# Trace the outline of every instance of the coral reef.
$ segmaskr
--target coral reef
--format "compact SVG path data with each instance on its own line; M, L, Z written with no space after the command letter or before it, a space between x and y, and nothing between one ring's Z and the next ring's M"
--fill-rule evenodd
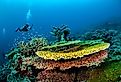
M45 40L38 38L39 39L35 38L27 42L23 42L21 46L21 44L16 48L12 51L5 56L7 56L9 60L7 65L5 66L8 68L3 67L4 70L5 68L6 73L2 73L1 77L1 81L6 80L9 82L11 81L16 82L27 81L31 82L39 81L43 82L47 81L60 82L65 82L63 81L69 82L73 82L76 76L76 73L74 72L70 74L69 72L65 73L66 70L69 70L73 68L79 69L81 67L89 67L94 65L97 66L104 60L107 56L108 55L106 50L109 46L110 45L109 43L105 43L101 40L92 40L82 41L78 40L74 41L56 43L51 46L48 46ZM43 59L43 58L36 55L35 54L36 50L38 52L43 52L47 53L50 52L49 54L52 56L48 56L48 59L46 58ZM57 52L53 50L54 49L57 48L62 48L65 47L65 49L59 50ZM25 49L30 49L25 52L29 52L29 53L30 54L24 53L23 53ZM47 49L50 50L52 49L52 50L53 51L42 51ZM31 42L31 46L26 45ZM54 59L54 57L55 57L55 60L48 60L49 59ZM31 49L34 53L30 53ZM56 58L55 56L59 56L61 57ZM40 41L38 43L38 39L42 41ZM67 51L64 50L67 49ZM46 54L43 55L46 56ZM55 53L57 54L52 54ZM60 55L64 55L62 56ZM65 59L64 57L65 55ZM54 45L54 48L53 46ZM58 46L55 46L56 45ZM73 55L74 54L76 55ZM58 77L55 77L56 76Z
M4 64L6 65L0 66L0 81L3 82L7 79L7 74L8 76L11 72L10 67L9 69L8 64Z
M63 82L64 79L64 82L119 82L121 81L120 77L121 73L121 61L117 61L119 62L113 62L111 63L107 62L109 63L104 63L99 66L95 67L82 68L78 69L74 69L63 71L54 71L56 70L49 71L51 70L44 71L44 73L40 72L37 77L37 80L41 82L41 81L46 82L46 81L59 82ZM65 78L66 76L66 80ZM43 79L44 77L44 81Z
M121 73L121 68L120 70L121 66L121 61L114 62L114 60L112 63L108 62L103 64L102 65L92 69L92 68L87 69L89 70L85 70L85 73L82 74L86 74L87 73L89 75L88 82L120 82L121 81L120 77ZM77 78L80 79L81 77L81 73L78 73L77 77L78 76ZM84 72L84 70L82 71ZM77 82L79 82L78 80Z
M20 48L21 53L25 54L23 55L27 54L25 55L34 54L35 51L36 53L36 51L41 49L42 47L47 45L47 40L44 38L35 38L31 39L28 43L23 42L23 41L18 44L18 48Z
M77 45L81 46L86 45L91 45L101 43L102 43L104 42L100 39L97 40L85 40L87 41L83 40L85 41L77 40L71 41L67 41L55 42L57 43L50 45L52 46L46 46L41 48L41 50L46 51L56 51L56 52L65 50L65 49L73 47L72 48L75 46L79 46Z
M108 56L107 51L103 50L102 51L95 53L85 57L75 59L65 60L61 61L63 60L58 61L52 60L46 60L39 57L36 57L32 59L28 58L25 58L25 62L23 63L28 64L30 64L34 66L38 69L43 69L50 70L58 68L58 69L63 70L68 69L73 67L77 67L77 68L85 66L86 67L92 66L93 65L97 65L97 67L99 63L103 62L103 61L107 56L107 54Z
M105 42L111 43L110 44L110 48L108 49L109 51L109 58L108 56L110 62L111 61L120 60L121 58L121 33L119 31L115 30L108 30L102 29L98 29L95 31L89 32L85 34L80 38L86 40L87 40L91 39L89 40L101 39Z
M44 38L32 38L30 41L26 42L23 41L19 42L17 48L14 48L13 51L12 49L10 53L6 54L7 57L11 59L11 57L12 59L14 55L18 53L19 53L23 56L25 56L34 55L36 51L41 50L41 49L43 46L47 46L48 44L46 39Z
M80 73L79 70L83 70L83 68L87 68L86 69L94 66L95 67L100 65L100 63L104 62L104 59L108 57L108 53L107 49L109 48L110 44L109 42L104 42L101 38L97 40L80 40L68 41L68 37L66 36L70 33L67 29L67 26L63 25L62 27L54 27L54 31L52 31L58 39L59 42L53 42L53 44L52 45L48 45L47 39L42 37L33 38L30 40L26 42L23 41L19 43L17 47L10 51L6 56L8 59L8 63L2 67L1 74L0 81L15 82L46 82L50 81L55 82L76 82L77 80L78 79L81 81L86 80L84 79L77 78L81 75L77 73ZM87 79L89 78L88 76Z
M37 51L36 54L40 57L46 59L51 59L58 60L63 58L64 59L68 59L80 57L80 58L86 55L87 55L98 52L102 50L104 50L109 47L110 44L108 43L99 43L101 44L97 44L92 46L86 46L82 49L75 52L63 53L54 52L46 51Z
M34 67L28 64L29 65L25 65L23 62L23 59L27 57L28 57L32 58L35 54L36 51L41 49L42 47L46 45L47 47L47 40L44 38L34 38L28 42L23 42L23 41L18 44L18 47L17 47L12 50L7 54L6 55L7 58L9 59L7 64L3 66L3 69L1 70L0 71L3 71L1 76L2 78L0 79L1 81L14 82L21 82L25 81L23 82L29 81L29 82L37 80L35 78L37 77L33 76Z
M69 74L61 72L58 72L50 70L46 70L44 71L43 71L39 73L38 72L37 81L40 82L38 81L43 82L74 82L75 74L73 73Z

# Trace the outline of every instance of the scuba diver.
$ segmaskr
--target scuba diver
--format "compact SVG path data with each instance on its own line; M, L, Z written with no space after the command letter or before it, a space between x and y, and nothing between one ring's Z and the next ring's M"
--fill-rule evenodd
M30 22L30 18L32 17L30 8L26 14L26 21L27 23L23 26L21 28L17 28L16 31L16 32L20 31L18 32L29 32L27 31L31 30L32 26L33 28L33 24L31 25L27 22Z
M31 30L32 26L33 28L33 23L31 26L27 23L22 27L21 28L17 28L16 32L19 32L17 31L22 32L29 32L27 31Z

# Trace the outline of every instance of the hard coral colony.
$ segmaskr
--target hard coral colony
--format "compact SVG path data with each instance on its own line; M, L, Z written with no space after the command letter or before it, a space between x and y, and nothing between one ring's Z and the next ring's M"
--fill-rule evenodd
M106 49L109 48L110 44L108 43L106 43L100 40L87 40L83 41L79 40L71 41L67 41L67 34L69 34L69 31L66 35L65 31L67 31L65 26L62 26L60 30L58 29L60 28L54 28L53 34L54 33L59 34L55 37L58 37L58 42L57 42L52 45L48 45L47 40L44 38L34 38L30 41L26 43L24 42L18 45L18 47L13 50L9 53L7 55L9 61L4 67L4 68L7 67L8 75L4 76L5 78L2 80L6 80L6 78L8 82L26 82L30 81L46 82L72 82L74 81L76 77L76 73L75 72L71 73L66 72L73 68L77 69L81 69L81 67L89 67L95 65L93 66L97 66L102 62L103 62L106 57L107 59L108 53ZM64 39L60 39L60 37L62 38Z

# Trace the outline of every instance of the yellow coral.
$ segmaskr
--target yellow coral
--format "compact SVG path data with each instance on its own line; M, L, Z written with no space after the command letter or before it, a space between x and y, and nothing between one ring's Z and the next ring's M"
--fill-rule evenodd
M99 43L101 44L96 44L92 46L89 46L85 48L78 51L65 53L54 52L46 51L37 51L36 54L40 57L44 58L45 59L51 59L58 60L62 58L64 59L68 59L80 57L80 58L86 55L92 54L100 51L103 50L107 49L110 45L109 43Z

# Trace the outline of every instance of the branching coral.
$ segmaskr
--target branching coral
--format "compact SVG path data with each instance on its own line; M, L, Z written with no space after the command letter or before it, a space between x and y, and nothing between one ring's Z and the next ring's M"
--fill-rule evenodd
M8 76L11 72L10 68L9 68L8 64L4 64L6 65L0 66L0 82L5 82L7 77L7 74Z
M97 44L92 46L88 46L85 48L75 52L63 53L54 52L46 51L37 51L36 54L40 57L44 58L45 59L51 59L58 60L63 58L64 59L69 59L73 58L82 57L86 55L87 55L98 52L102 50L104 50L108 48L110 44L108 43L99 43L101 44Z
M44 46L46 45L47 47L47 40L44 38L34 38L28 42L23 42L25 41L20 42L17 48L14 49L9 53L5 55L7 56L9 60L8 61L7 69L5 70L9 71L9 73L8 75L7 72L4 74L3 75L7 74L5 79L7 79L8 82L11 81L17 82L20 81L20 82L23 81L28 80L32 81L34 79L35 81L35 77L33 75L33 71L35 70L31 69L34 67L29 65L29 64L27 65L23 63L24 58L29 57L31 58L33 55L34 57L35 51L39 50Z
M13 58L8 61L7 70L8 71L9 69L9 75L8 73L6 80L7 78L7 82L12 82L10 81L17 82L22 82L26 80L32 80L33 78L32 73L33 75L32 70L29 70L33 67L29 66L29 64L27 65L23 64L23 58L25 58L25 57L18 53L16 54L14 54Z
M23 55L27 55L25 56L32 54L30 55L35 54L33 53L37 51L38 50L42 50L40 49L44 46L47 46L47 40L44 38L35 38L31 39L29 42L25 42L23 41L18 44L18 48L20 49L20 53L22 53Z
M36 50L35 51L40 49L44 46L47 46L47 39L45 38L34 38L28 42L29 49L30 48L35 48Z
M11 51L11 52L7 54L6 55L8 59L12 59L13 58L15 54L19 53L21 51L17 48L16 48L12 50Z
M20 54L24 56L29 56L35 54L36 51L41 50L41 49L43 46L47 46L47 40L46 39L42 37L43 38L34 38L28 42L24 42L24 41L19 42L17 48L13 48L15 49L11 50L11 53L10 51L7 55L6 53L7 58L11 59L15 56L14 55L19 53Z
M6 70L9 70L9 75L8 73L6 80L7 78L7 82L12 82L10 81L15 82L21 82L26 81L24 82L28 81L31 82L29 81L35 80L35 76L34 78L33 73L32 66L28 65L30 64L26 65L23 63L23 59L26 57L24 57L19 54L15 54L13 58L14 59L9 60L7 68L9 68Z

